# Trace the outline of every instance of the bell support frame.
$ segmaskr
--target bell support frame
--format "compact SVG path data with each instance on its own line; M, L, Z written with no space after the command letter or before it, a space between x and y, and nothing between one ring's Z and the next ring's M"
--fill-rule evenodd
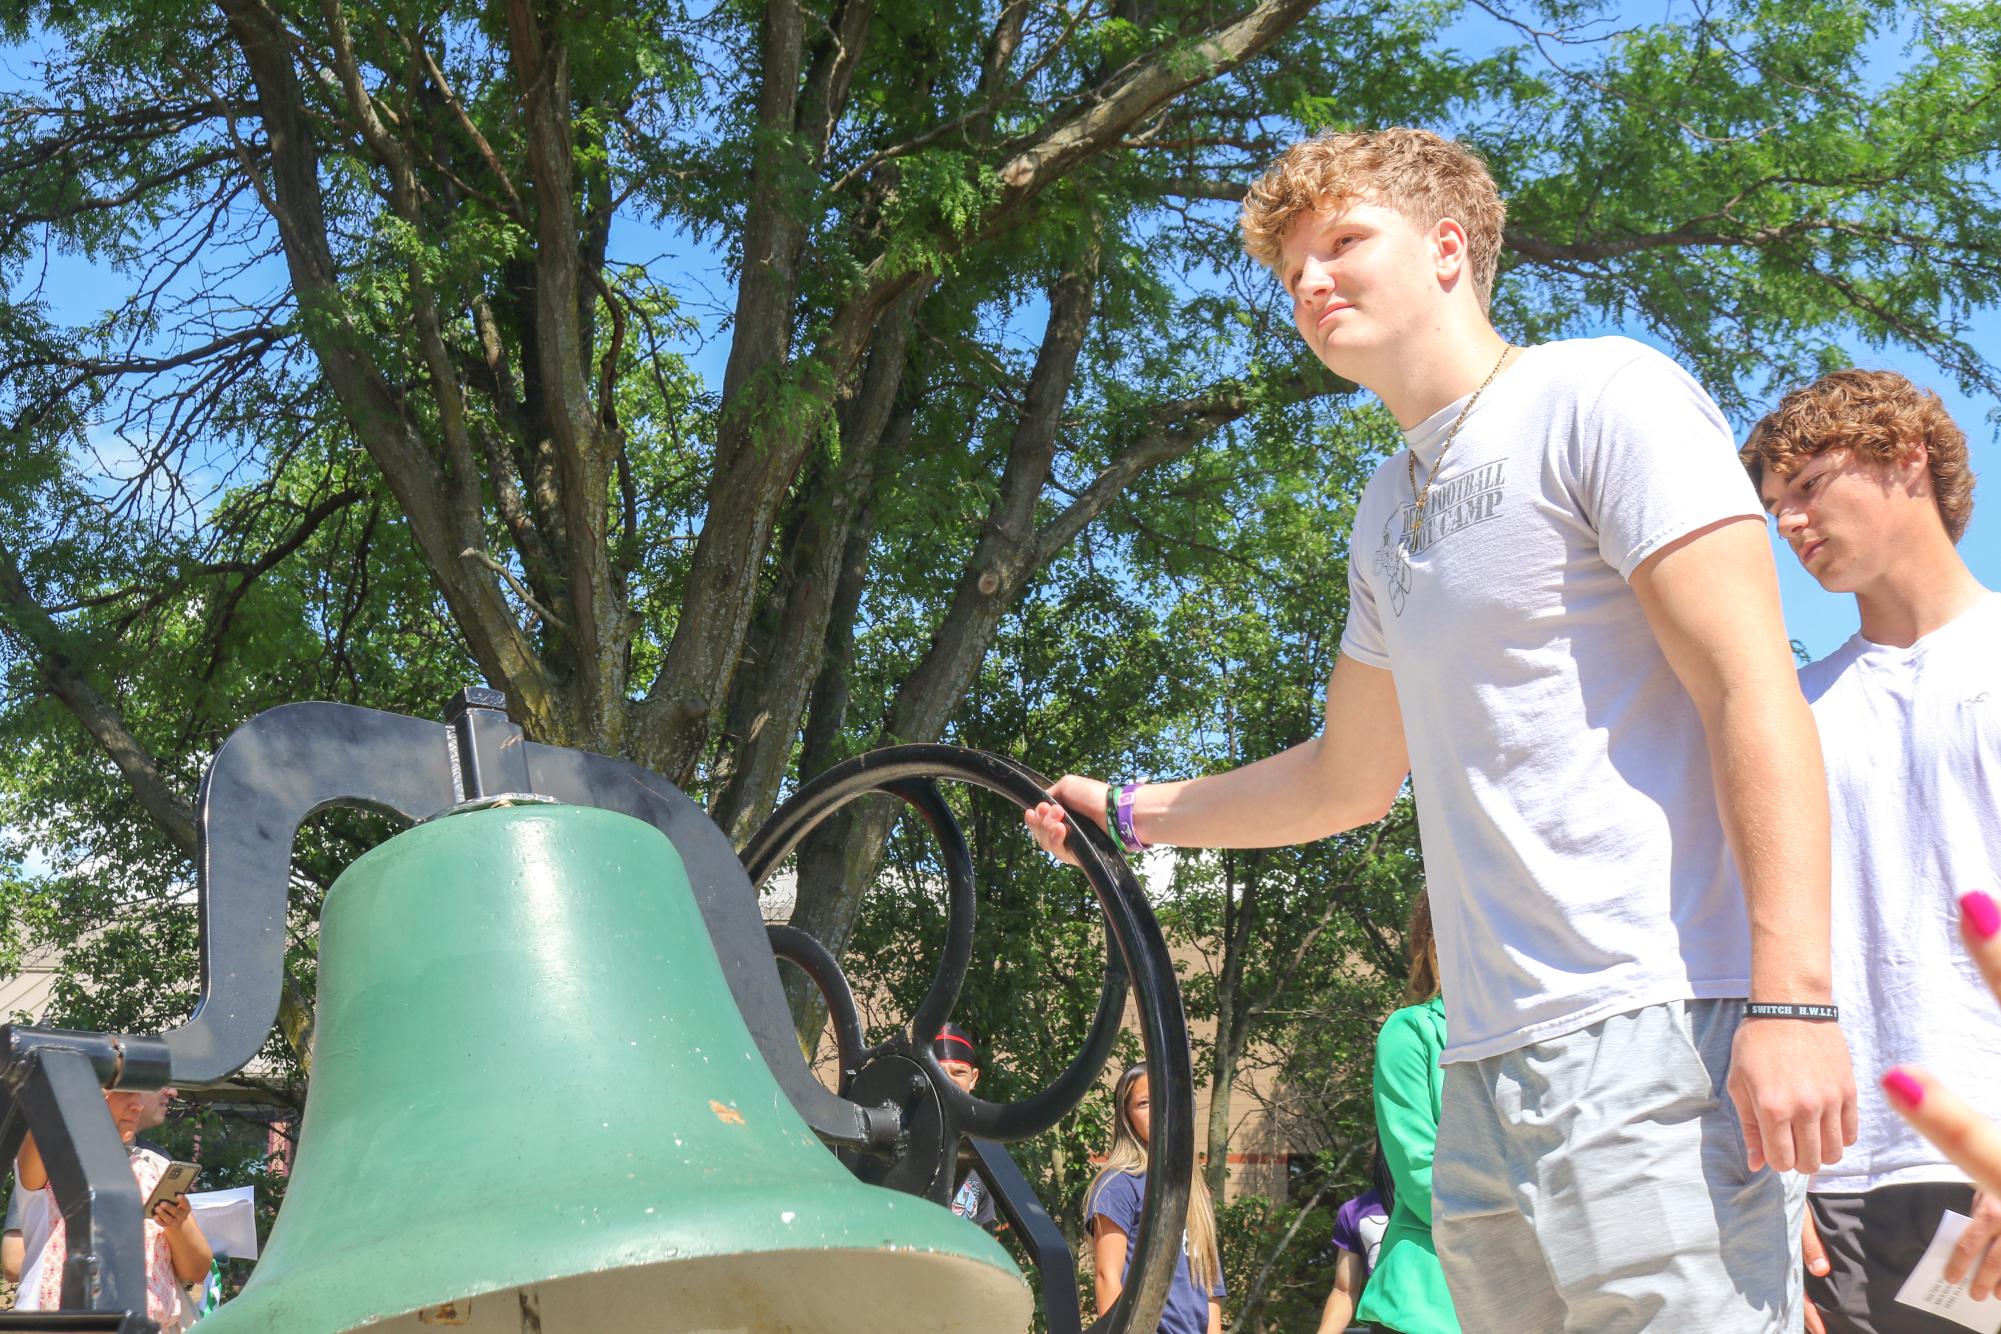
M885 792L907 802L940 840L946 871L949 912L946 945L929 988L905 1033L864 1051L848 983L826 949L792 927L773 933L774 950L801 966L828 997L842 1062L843 1088L898 1086L897 1069L920 1069L928 1086L912 1107L917 1119L933 1115L943 1124L925 1142L936 1146L942 1161L917 1167L900 1186L936 1195L949 1192L951 1167L963 1141L978 1160L995 1169L986 1179L1027 1242L1039 1271L1053 1333L1060 1330L1058 1306L1076 1301L1075 1265L1067 1247L1002 1145L1049 1130L1096 1088L1119 1031L1131 978L1154 1093L1146 1192L1127 1285L1111 1312L1091 1328L1104 1334L1136 1334L1157 1324L1173 1279L1195 1169L1192 1060L1177 980L1162 932L1131 869L1094 821L1071 811L1067 848L1076 858L1101 907L1108 938L1106 976L1093 1024L1078 1054L1048 1087L1022 1102L997 1105L958 1088L931 1051L929 1036L949 1017L971 964L975 903L972 862L959 827L933 780L947 779L986 789L1025 809L1046 799L1046 779L1006 757L940 744L914 744L874 750L835 766L807 783L777 809L746 845L742 857L753 882L762 884L817 824L842 806L870 793ZM879 1068L890 1073L872 1083L868 1076ZM917 1144L895 1146L914 1155Z
M733 998L781 1089L818 1136L832 1147L893 1155L906 1145L895 1106L862 1106L816 1080L795 1041L773 954L801 962L830 996L846 992L837 964L811 941L766 929L734 848L697 805L663 778L627 761L526 741L497 691L470 688L453 699L442 725L338 703L300 703L271 709L236 728L214 757L198 798L199 1000L187 1024L161 1035L96 1034L18 1025L0 1026L0 1160L11 1159L28 1130L37 1135L73 1245L59 1312L0 1312L0 1330L97 1330L149 1334L137 1186L100 1091L219 1083L252 1060L276 1024L282 985L292 846L301 823L329 807L365 808L414 824L471 804L552 800L619 811L659 828L681 855ZM958 1091L926 1049L913 1056L949 1110L953 1152L963 1129L981 1154L1051 1126L1091 1089L1110 1051L1130 975L1137 976L1144 1046L1165 1094L1158 1102L1149 1172L1167 1187L1147 1192L1132 1283L1105 1328L1118 1334L1164 1302L1174 1263L1168 1233L1178 1236L1193 1168L1192 1072L1179 996L1159 928L1124 862L1089 821L1073 820L1071 841L1104 911L1112 944L1098 1018L1083 1052L1049 1089L1018 1105L991 1104ZM801 790L753 841L775 862L819 819L804 807L863 774L861 790L890 790L912 804L942 840L953 866L954 923L945 961L917 1017L939 1023L950 1012L971 957L971 865L955 820L928 779L941 775L989 788L1022 804L1041 799L1041 779L1002 758L936 746L899 748L852 760ZM1019 1174L995 1163L1002 1206L1032 1242L1048 1293L1076 1291L1067 1250ZM850 994L843 1032L860 1049Z

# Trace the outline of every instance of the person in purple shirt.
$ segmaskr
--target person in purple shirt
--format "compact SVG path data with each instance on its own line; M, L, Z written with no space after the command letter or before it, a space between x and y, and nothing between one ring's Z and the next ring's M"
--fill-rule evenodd
M1393 1198L1393 1184L1389 1181L1380 1145L1373 1151L1372 1176L1376 1184L1344 1202L1337 1212L1332 1238L1338 1254L1333 1285L1323 1309L1318 1334L1341 1334L1349 1328L1364 1286L1375 1267L1388 1224L1389 1198Z

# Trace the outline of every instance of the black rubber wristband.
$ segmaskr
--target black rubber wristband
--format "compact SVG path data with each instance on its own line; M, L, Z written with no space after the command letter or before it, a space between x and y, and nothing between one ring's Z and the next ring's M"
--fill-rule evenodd
M1838 1008L1833 1005L1781 1003L1756 1003L1746 1002L1743 1008L1744 1018L1783 1018L1830 1022L1838 1021Z

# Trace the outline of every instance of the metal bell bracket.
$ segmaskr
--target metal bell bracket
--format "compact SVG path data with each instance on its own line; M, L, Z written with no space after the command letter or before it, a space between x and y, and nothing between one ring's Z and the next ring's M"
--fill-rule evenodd
M1075 1334L1079 1327L1075 1265L1066 1242L1001 1143L1027 1139L1054 1126L1096 1088L1121 1026L1129 983L1133 982L1154 1101L1145 1197L1127 1285L1112 1311L1092 1326L1093 1334L1137 1334L1157 1326L1176 1268L1194 1169L1193 1066L1178 985L1164 937L1135 876L1096 822L1073 811L1067 840L1100 904L1108 935L1106 976L1093 1024L1078 1054L1047 1088L1021 1102L996 1105L958 1088L932 1053L929 1039L952 1013L971 963L975 915L974 871L963 833L932 780L947 778L995 792L1024 810L1046 799L1046 779L1000 755L925 743L887 748L850 759L804 785L753 835L742 856L752 881L761 884L819 823L848 802L875 791L907 802L939 839L944 856L949 910L947 940L928 991L906 1029L879 1046L865 1047L852 991L835 958L813 936L786 925L769 927L772 950L805 971L827 999L842 1070L842 1092L859 1101L885 1100L896 1109L906 1134L888 1153L843 1153L861 1177L947 1202L962 1149L974 1158L1005 1216L1027 1242L1039 1273L1051 1334Z

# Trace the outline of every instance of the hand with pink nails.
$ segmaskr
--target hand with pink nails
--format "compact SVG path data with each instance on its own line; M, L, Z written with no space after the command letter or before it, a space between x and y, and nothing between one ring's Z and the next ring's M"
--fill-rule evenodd
M1881 1082L1891 1106L1972 1178L1985 1196L2001 1196L2001 1127L1968 1105L1927 1071L1917 1067L1895 1067L1883 1074ZM2001 1000L2001 907L1988 892L1972 891L1961 898L1961 935L1996 998ZM2001 1053L1969 1053L1969 1059L1986 1060L2001 1058ZM1988 1108L1987 1113L2001 1112L2001 1108Z

